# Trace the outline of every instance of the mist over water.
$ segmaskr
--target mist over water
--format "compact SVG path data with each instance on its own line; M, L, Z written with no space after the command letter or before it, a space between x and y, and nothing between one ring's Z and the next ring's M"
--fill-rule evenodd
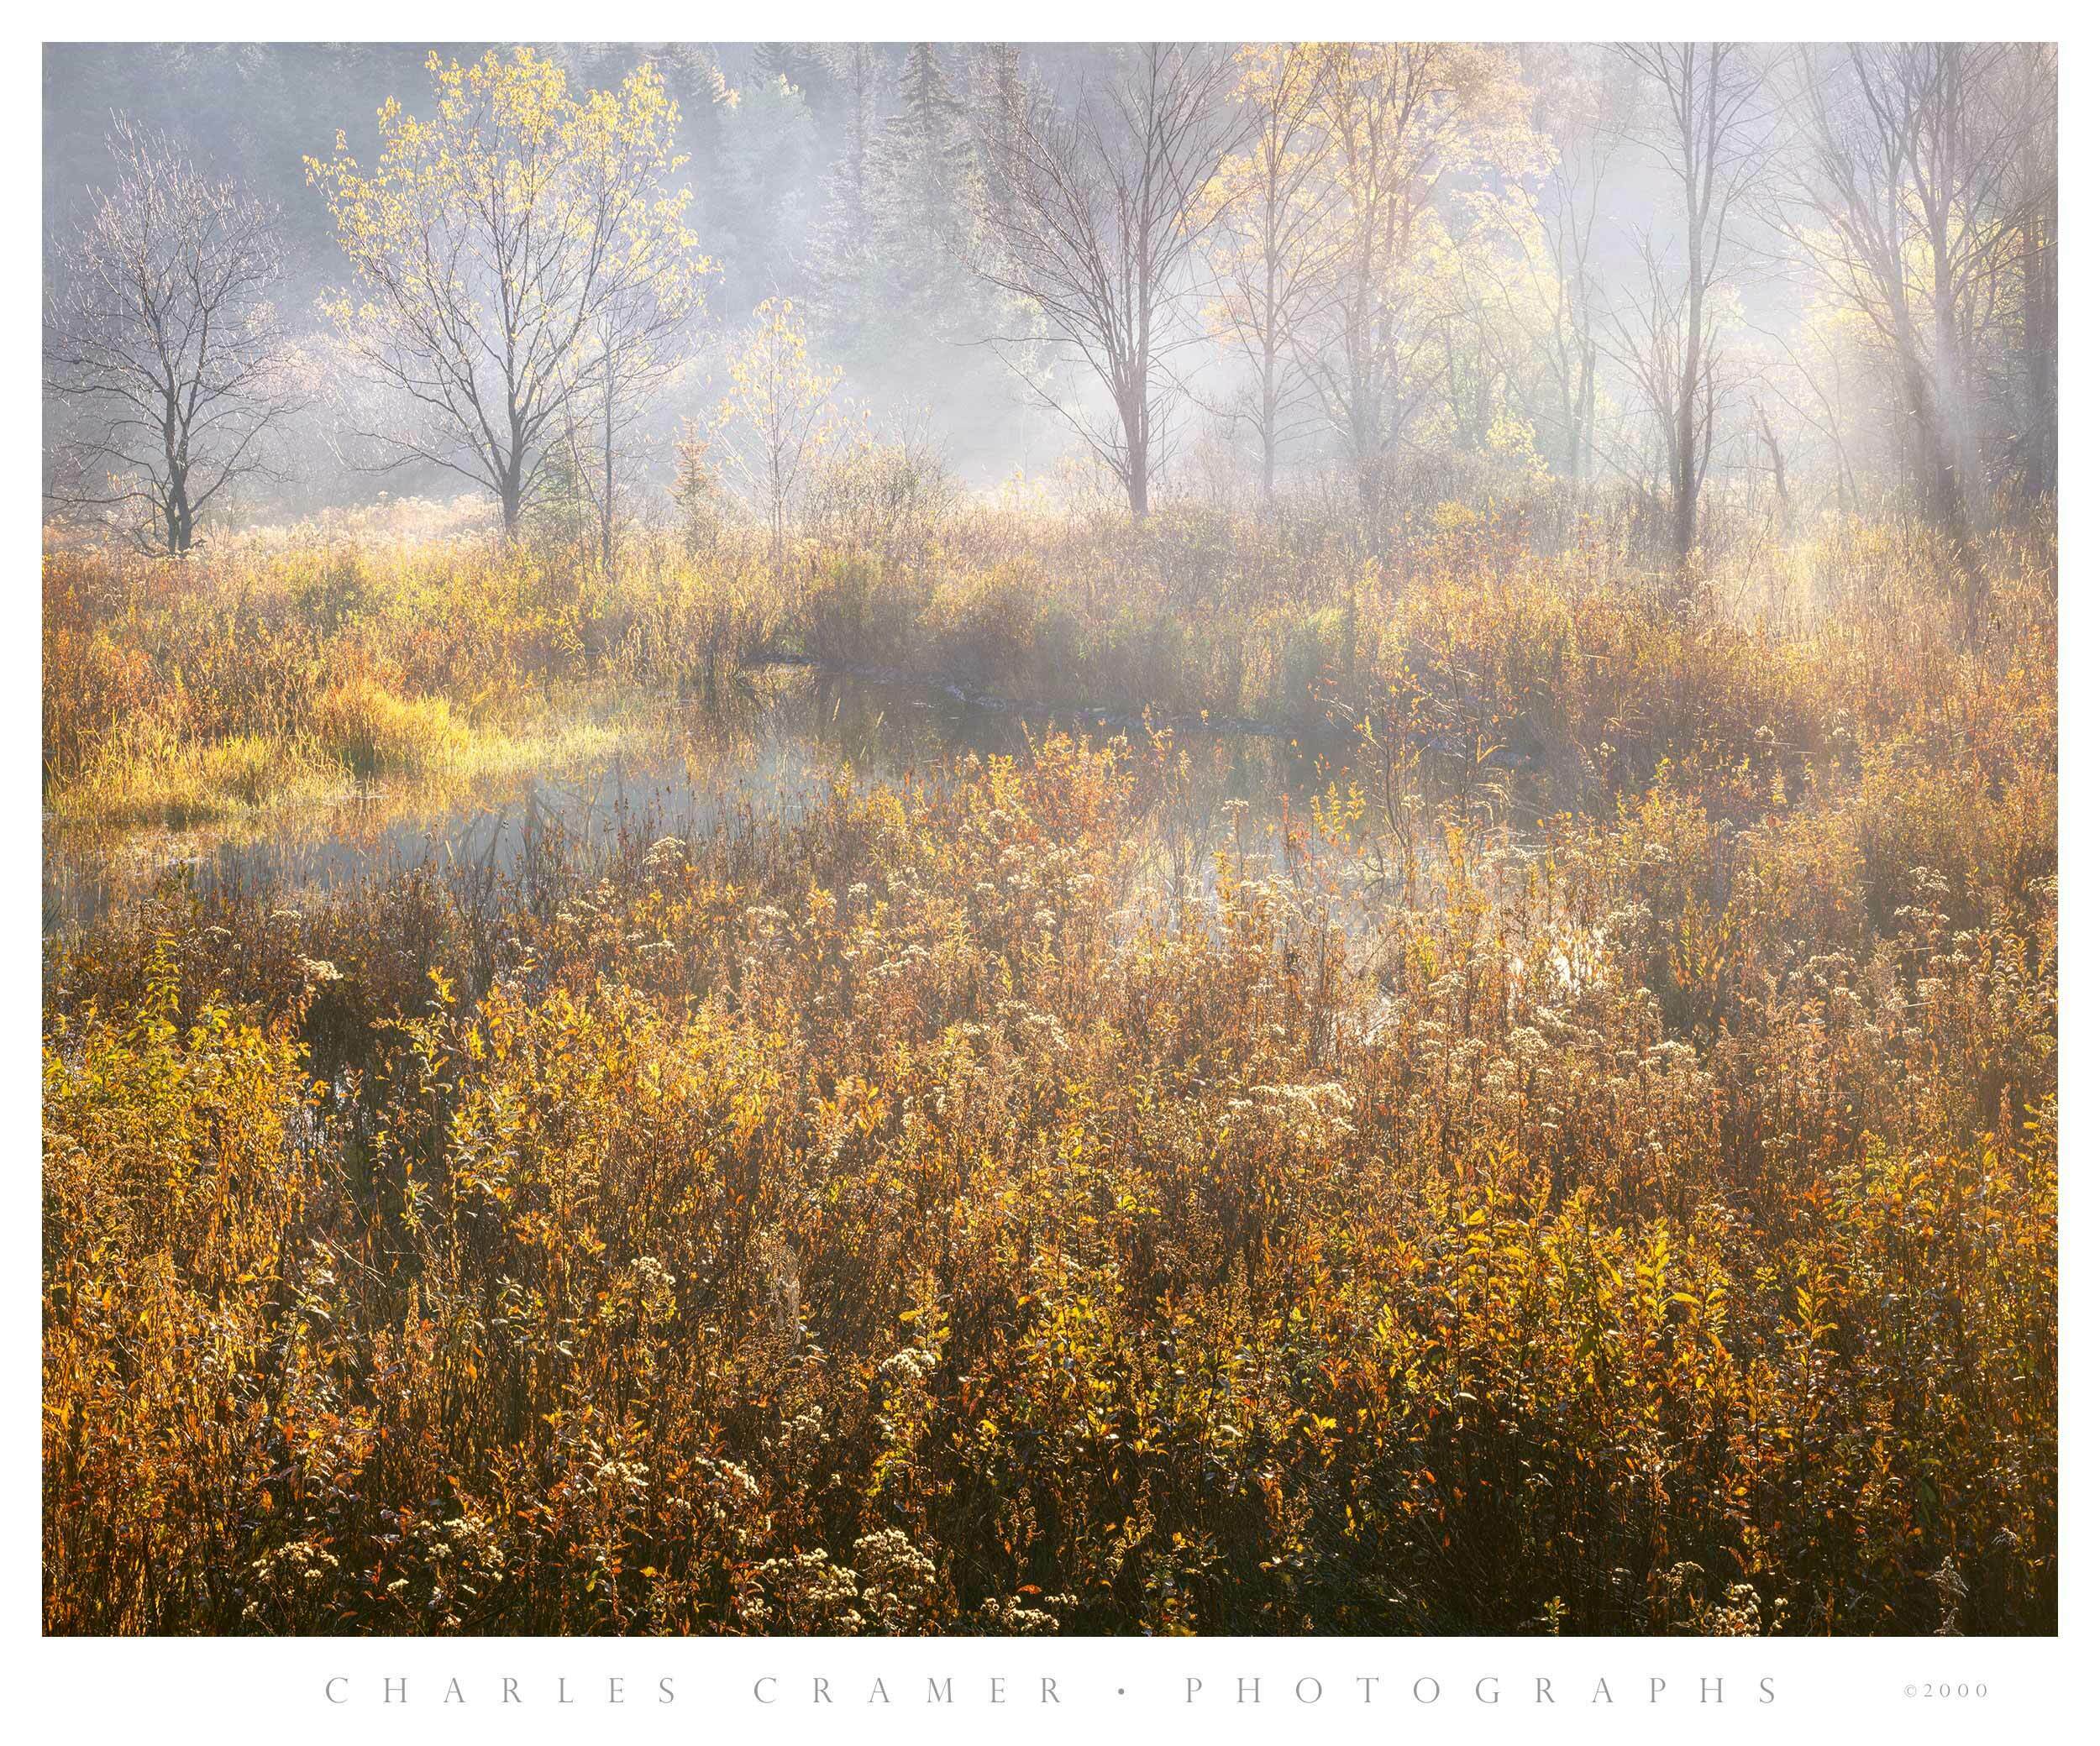
M1359 746L1344 728L1307 729L1299 734L1191 723L1157 731L1082 712L987 707L932 686L783 669L755 699L724 714L664 703L611 751L558 770L416 786L376 785L331 805L235 826L181 829L55 825L45 831L42 910L46 936L90 928L115 905L172 883L225 902L266 893L287 904L317 902L349 887L421 868L501 887L549 854L589 857L625 841L709 837L758 817L796 819L836 784L945 783L971 758L1025 758L1043 734L1066 731L1125 742L1136 756L1182 754L1189 768L1167 812L1179 829L1214 835L1228 801L1248 802L1260 835L1330 788L1347 789Z

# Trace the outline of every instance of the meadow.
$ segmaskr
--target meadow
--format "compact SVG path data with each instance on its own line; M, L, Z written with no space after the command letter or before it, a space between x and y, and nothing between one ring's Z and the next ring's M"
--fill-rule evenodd
M47 1632L2049 1633L2056 1626L2056 548L2048 510L2004 514L1970 564L1904 516L1830 517L1660 579L1623 516L1425 502L1377 563L1314 503L1262 518L1176 502L1150 515L939 497L866 480L815 510L788 563L733 525L636 532L611 574L562 536L354 519L150 561L54 537L44 560L44 789L51 831L256 831L360 788L449 796L644 731L641 699L711 716L759 707L766 659L911 673L1021 707L1027 749L882 779L846 772L812 805L542 850L476 887L413 867L307 899L171 878L44 947L43 1617ZM1215 724L1347 739L1347 769L1301 804L1194 809L1195 732Z

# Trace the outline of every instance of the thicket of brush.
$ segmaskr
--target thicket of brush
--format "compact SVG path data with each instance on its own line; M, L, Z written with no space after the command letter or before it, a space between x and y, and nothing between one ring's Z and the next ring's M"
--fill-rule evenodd
M678 620L682 576L743 574L721 642L974 659L987 683L1212 709L1351 710L1374 748L1303 825L1173 842L1181 753L1059 739L934 783L839 789L810 815L540 863L470 898L426 872L368 884L305 912L174 887L47 951L45 1074L45 1624L75 1631L2050 1631L2056 1622L2055 554L2045 531L1993 546L1987 614L1956 598L1945 554L1902 529L1842 529L1767 566L1763 602L1678 606L1593 544L1529 557L1518 532L1457 511L1420 532L1403 581L1195 516L1114 543L1082 527L1002 557L986 515L979 564L822 553L788 584L685 554L596 595L524 553L288 556L148 574L59 556L46 561L46 782L89 793L145 721L190 747L257 741L384 767L344 686L481 721L552 686L700 664L717 610ZM1520 755L1582 805L1518 831L1463 778ZM1420 758L1447 765L1441 810L1414 779Z
M1563 779L1646 781L1659 752L1735 762L1766 744L1820 753L1835 722L1818 694L1840 641L1843 687L1885 708L1942 683L1950 649L1975 639L1972 585L1942 545L1905 520L1831 521L1785 546L1726 532L1727 563L1680 611L1680 587L1642 569L1643 525L1626 502L1590 514L1551 496L1493 511L1429 505L1394 531L1382 562L1365 561L1351 518L1302 502L1269 519L1184 503L1133 527L1121 511L963 501L881 447L842 460L811 505L809 535L779 568L760 535L717 520L632 537L612 575L554 527L508 546L433 506L218 543L180 563L53 541L44 562L44 776L47 803L61 822L191 826L345 793L363 783L438 784L601 750L644 696L719 704L738 693L745 665L775 655L927 675L1017 700L1305 726L1419 696L1441 745L1542 758ZM2027 648L2034 613L2053 611L2054 531L2016 521L1986 552L1998 647Z

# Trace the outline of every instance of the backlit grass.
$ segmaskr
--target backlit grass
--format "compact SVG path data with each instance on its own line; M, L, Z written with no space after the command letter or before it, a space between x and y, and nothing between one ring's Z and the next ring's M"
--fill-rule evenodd
M1047 532L1037 616L969 606L1002 593L991 531L953 531L988 566L873 590L861 603L1021 696L1051 682L1177 706L1284 708L1362 724L1365 752L1309 816L1192 818L1174 740L1087 743L1057 735L940 780L840 784L811 810L746 810L714 834L560 849L474 893L412 869L307 905L171 888L46 949L43 1315L45 1628L71 1631L2049 1632L2056 1626L2056 733L2053 543L2045 529L2000 542L1988 623L1971 632L1922 542L1900 530L1840 527L1687 612L1602 553L1550 558L1452 516L1403 579L1250 553L1225 590L1271 606L1186 616L1140 579L1111 596L1073 543ZM211 749L199 791L454 768L499 710L659 678L611 617L532 649L529 554L477 554L457 625L366 602L328 630L307 605L228 624L179 684L130 664L150 623L206 611L185 595L46 622L76 685L47 709L47 777L60 798L134 749L95 700L131 690ZM817 565L746 631L816 647L843 620ZM401 559L380 585L436 600L437 556Z

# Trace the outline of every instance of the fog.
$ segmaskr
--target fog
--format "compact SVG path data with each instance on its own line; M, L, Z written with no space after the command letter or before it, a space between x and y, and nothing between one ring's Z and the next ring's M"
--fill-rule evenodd
M265 399L197 430L189 460L236 455L195 524L235 527L395 496L475 495L512 520L576 475L612 479L621 517L669 516L682 454L762 519L725 399L762 303L787 324L826 405L813 438L904 443L967 485L1150 508L1180 496L1245 506L1313 497L1354 503L1369 529L1446 497L1609 499L1648 517L1657 551L1685 554L1718 508L1782 520L1890 503L1921 509L1965 542L2001 498L2055 490L2055 53L2050 45L552 45L533 51L567 99L623 90L644 69L665 106L642 180L672 218L656 265L618 295L648 302L649 344L601 353L606 388L591 391L591 339L619 298L583 281L538 408L477 461L470 416L415 406L414 308L373 301L382 254L354 258L323 166L382 164L388 102L412 118L437 113L436 66L517 66L515 45L50 46L45 61L47 488L53 514L170 544L165 433L108 382L127 356L122 311L82 296L100 220L105 280L126 236L115 133L150 144L152 174L189 178L258 220L238 317L248 339L239 380ZM501 273L452 217L454 294L495 308ZM563 416L532 424L559 379Z

